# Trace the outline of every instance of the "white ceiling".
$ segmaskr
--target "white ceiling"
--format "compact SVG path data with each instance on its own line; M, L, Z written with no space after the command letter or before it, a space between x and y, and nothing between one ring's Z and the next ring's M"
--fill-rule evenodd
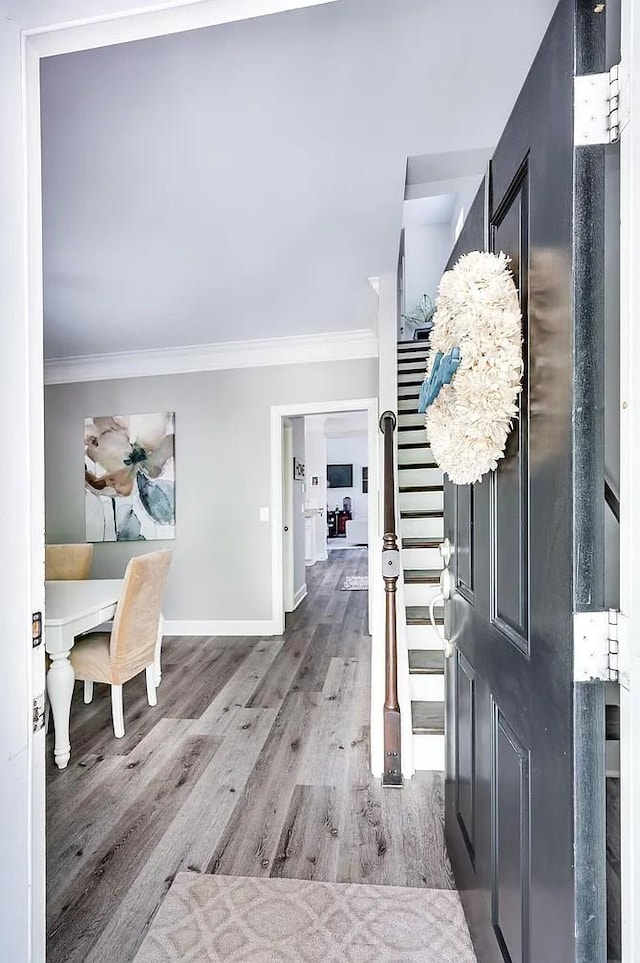
M42 64L45 346L48 358L360 328L372 323L368 277L394 270L401 222L407 156L485 148L497 140L557 0L493 0L488 5L469 0L341 0L332 4L50 59Z

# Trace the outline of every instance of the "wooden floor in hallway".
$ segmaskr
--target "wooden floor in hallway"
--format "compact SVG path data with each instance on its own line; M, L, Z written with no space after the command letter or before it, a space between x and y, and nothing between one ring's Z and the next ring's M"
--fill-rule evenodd
M72 758L66 771L54 769L51 735L48 744L48 963L126 963L132 959L177 871L185 871L451 888L453 883L443 839L443 783L440 774L420 773L402 789L384 789L368 774L370 642L367 632L367 592L340 590L346 575L366 574L367 552L331 551L329 561L307 568L308 596L287 621L286 635L274 639L168 637L163 646L163 677L155 709L147 706L144 675L124 686L126 736L118 741L112 735L108 687L97 686L93 704L85 706L77 683L72 710Z

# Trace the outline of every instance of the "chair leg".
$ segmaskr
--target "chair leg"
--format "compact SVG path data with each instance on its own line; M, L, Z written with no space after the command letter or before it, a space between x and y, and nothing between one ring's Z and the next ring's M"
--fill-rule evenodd
M148 702L149 706L156 706L157 702L156 685L155 681L156 677L156 667L154 663L146 667L146 681Z
M93 690L94 684L92 680L84 680L84 703L89 705L92 701L93 697Z
M125 734L123 710L123 685L111 685L111 694L112 716L114 734L116 738L122 738Z
M155 682L156 688L159 687L162 678L161 663L161 653L164 625L164 620L162 615L160 615L158 625L158 631L156 644L154 673L155 675Z

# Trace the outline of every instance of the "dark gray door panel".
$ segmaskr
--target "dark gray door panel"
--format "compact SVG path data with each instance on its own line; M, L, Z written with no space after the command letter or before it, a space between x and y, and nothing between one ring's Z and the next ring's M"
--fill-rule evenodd
M594 900L587 908L575 897L574 856L580 865L580 835L574 832L574 813L583 811L574 795L574 759L594 770L594 755L581 733L598 732L599 699L580 699L581 725L574 735L573 612L602 606L602 496L601 379L589 371L597 361L601 322L599 278L603 263L601 171L605 149L573 150L573 70L598 70L598 37L604 25L592 4L561 0L457 243L449 266L469 250L504 251L510 258L522 308L524 376L517 418L498 469L473 487L445 486L445 533L452 543L455 595L446 608L446 631L456 645L446 669L447 721L446 828L449 851L480 963L601 963L599 935L591 939L587 956L582 952L584 920L599 934L604 922ZM593 792L598 781L587 778L575 782Z

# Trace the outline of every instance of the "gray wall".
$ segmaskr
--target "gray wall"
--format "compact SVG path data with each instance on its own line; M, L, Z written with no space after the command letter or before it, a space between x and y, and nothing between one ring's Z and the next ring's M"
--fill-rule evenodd
M413 313L423 295L427 294L435 304L441 278L452 248L450 224L431 224L421 227L405 228L405 307L408 314Z
M259 521L259 508L270 504L270 405L339 400L377 396L377 359L243 369L51 386L46 389L45 402L46 541L84 541L83 420L88 415L174 410L176 415L176 539L168 543L113 543L96 545L93 574L97 577L121 577L129 557L168 544L174 552L164 613L167 619L206 620L263 620L272 618L270 524Z

